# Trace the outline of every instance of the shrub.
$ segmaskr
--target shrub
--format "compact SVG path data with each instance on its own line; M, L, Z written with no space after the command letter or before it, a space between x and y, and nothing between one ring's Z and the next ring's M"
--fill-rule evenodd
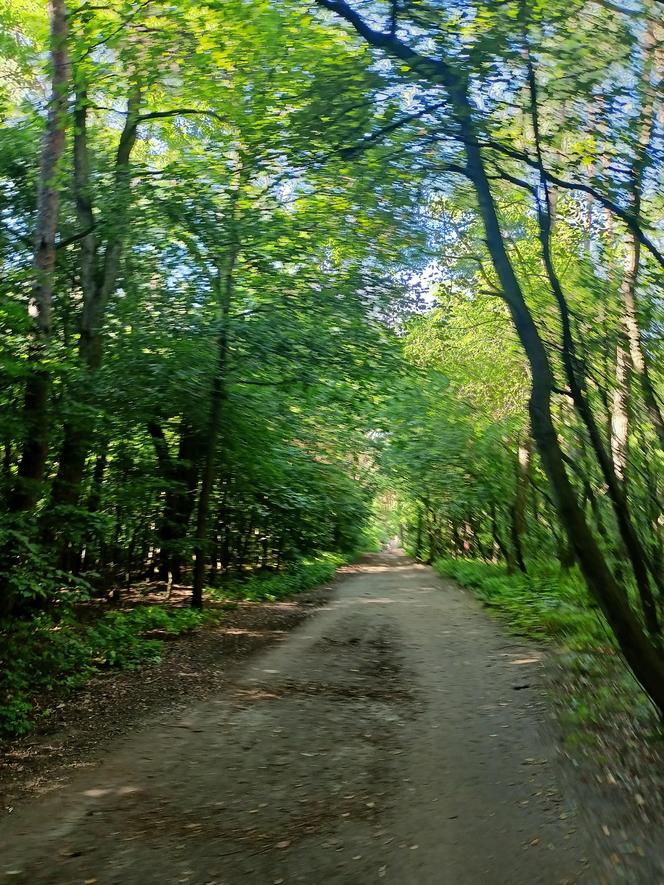
M313 559L303 560L276 574L258 573L245 579L235 578L226 581L219 587L209 591L214 598L231 599L240 599L252 601L274 601L312 588L329 581L334 577L337 568L356 557L330 553L321 555Z
M157 605L110 611L85 621L82 616L91 610L65 606L54 614L40 614L31 618L0 623L0 737L12 737L28 732L34 723L36 697L56 688L71 691L83 685L96 673L110 668L130 670L143 661L159 661L163 640L148 635L155 632L177 635L219 618L219 610L201 611ZM214 598L259 601L272 601L304 591L331 580L339 566L356 557L334 554L324 554L314 559L304 560L277 574L256 574L244 580L234 579L208 593Z
M191 610L153 606L142 606L126 611L110 611L88 623L81 622L73 608L55 614L41 614L28 620L18 620L0 625L2 648L0 655L0 737L16 736L28 732L33 725L34 700L38 695L57 688L69 691L82 685L96 672L107 668L132 669L142 661L158 661L163 641L144 635L155 630L175 635L194 628L205 621L217 617L216 613L202 613Z
M526 575L520 573L508 575L506 568L501 565L462 559L438 559L434 566L440 575L454 578L460 585L470 589L489 607L507 617L511 630L533 638L551 637L563 642L572 649L582 651L612 643L602 616L588 595L582 580L576 572L563 573L554 567L541 567L541 571Z

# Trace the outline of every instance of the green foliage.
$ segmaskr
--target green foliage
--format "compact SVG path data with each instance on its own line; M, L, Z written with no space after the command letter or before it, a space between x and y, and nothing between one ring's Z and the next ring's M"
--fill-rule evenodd
M505 617L510 630L530 638L551 638L564 643L571 650L586 651L614 644L601 614L590 601L583 581L575 571L564 574L554 564L531 575L508 574L505 566L465 559L438 559L433 565L440 575L453 578L462 586L471 589L486 606Z
M370 448L368 438L382 391L381 371L399 370L400 349L390 316L410 297L401 253L423 243L416 196L380 163L380 153L400 146L398 131L377 149L350 162L337 148L351 144L372 127L389 124L399 114L401 99L384 94L385 78L371 66L370 53L289 2L272 4L239 0L202 6L187 2L131 10L117 0L72 16L68 42L72 65L70 115L61 177L58 239L75 239L58 253L51 333L44 349L51 392L41 424L50 428L46 479L33 484L37 496L15 557L0 559L0 598L9 597L8 607L60 597L71 570L98 593L159 568L186 579L195 547L194 527L209 430L213 384L218 368L220 325L224 328L223 420L216 447L204 553L218 574L276 567L328 550L350 551L358 545L370 513L374 476L356 463ZM29 312L39 137L44 125L43 108L26 86L7 97L11 112L0 142L0 265L4 271L0 307L0 404L3 421L0 503L9 509L28 432L24 396L33 329ZM49 42L42 9L22 38L0 45L0 61L44 79ZM144 116L128 156L129 182L116 166L129 102L135 98ZM83 221L75 189L81 180L95 220L94 242L79 239ZM92 363L79 330L92 306L99 332ZM96 299L94 279L103 277L108 255L120 256L104 297ZM30 0L9 0L8 22L20 21ZM222 297L231 239L237 253ZM17 531L15 514L9 514L8 533ZM0 551L11 544L10 534L0 539Z
M602 747L598 737L608 728L615 728L619 719L627 723L631 735L634 722L656 737L661 733L651 703L618 652L617 644L603 617L589 599L584 583L576 571L562 573L555 563L550 563L527 577L520 574L508 575L504 566L477 561L451 558L438 560L433 566L440 575L451 578L474 593L486 607L498 615L510 631L533 640L550 640L555 643L565 689L557 698L559 717L565 733L565 741L571 749L583 747L596 752Z
M31 619L17 620L0 625L1 652L0 663L0 738L29 732L33 723L34 699L44 693L56 690L70 691L83 685L97 672L109 669L132 669L142 662L159 660L163 640L145 635L155 631L175 636L218 617L216 612L204 613L164 606L138 606L131 610L111 611L99 616L97 611L79 608L52 614L40 614Z
M28 732L34 725L34 701L41 695L55 690L68 692L80 687L98 672L112 669L130 670L145 662L158 663L163 645L162 635L176 636L221 618L218 607L204 612L164 604L109 611L100 616L98 609L82 606L50 614L43 613L29 619L6 622L0 626L1 651L0 662L0 737L10 737ZM356 558L356 554L337 554L329 553L293 564L281 573L259 573L244 579L234 578L207 592L211 598L219 600L273 601L314 588L331 580L340 566Z
M209 590L213 598L222 599L240 599L254 602L267 601L275 601L313 588L331 580L340 566L356 558L356 554L344 555L329 553L309 560L305 560L292 565L282 572L277 574L263 573L252 575L244 579L236 578L224 581L220 586Z
M88 599L92 588L86 580L54 566L53 560L48 551L34 537L35 533L34 528L28 525L12 526L0 516L0 549L8 552L0 566L0 583L5 586L13 598L18 609L24 606L57 598L65 593L68 604Z
M497 574L484 583L525 629L586 634L572 586L542 568L554 557L569 565L571 551L530 435L527 404L531 378L513 320L515 298L500 279L486 246L500 239L550 364L554 428L578 506L627 599L636 602L619 497L643 551L662 610L664 460L661 273L650 249L631 246L623 217L601 199L607 194L655 236L661 216L662 145L658 125L657 23L651 0L625 10L621 4L418 0L394 5L354 3L357 13L445 63L456 89L374 48L318 3L254 0L133 4L118 0L71 9L66 44L71 63L66 114L57 115L65 151L49 192L58 195L57 255L48 305L35 302L33 249L49 67L48 13L38 0L6 0L0 11L0 508L0 611L19 614L33 606L78 599L147 577L189 579L193 556L210 566L209 582L255 574L244 586L252 598L277 598L317 576L293 564L331 550L344 555L363 542L375 547L397 533L424 560L455 553L504 562L535 576L511 579L518 601ZM473 181L462 123L475 130L501 230L488 236ZM587 399L587 409L572 403L563 352ZM550 280L554 266L573 322L562 347L563 298ZM611 505L606 460L622 488ZM40 310L50 320L35 338ZM555 171L555 188L536 181ZM36 378L46 390L27 397ZM130 653L119 638L118 663ZM372 497L386 503L378 520Z

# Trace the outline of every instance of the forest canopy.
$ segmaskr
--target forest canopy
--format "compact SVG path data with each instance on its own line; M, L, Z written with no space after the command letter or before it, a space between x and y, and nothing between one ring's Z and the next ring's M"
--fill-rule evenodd
M661 638L664 596L662 301L662 207L664 30L657 0L504 0L390 0L252 0L76 3L9 0L1 7L0 84L1 439L0 614L8 624L73 600L105 598L140 580L191 586L193 606L201 608L206 590L233 577L288 569L308 558L366 548L379 513L414 556L432 562L444 556L498 562L526 576L544 568L578 575L640 683L664 712L664 657Z

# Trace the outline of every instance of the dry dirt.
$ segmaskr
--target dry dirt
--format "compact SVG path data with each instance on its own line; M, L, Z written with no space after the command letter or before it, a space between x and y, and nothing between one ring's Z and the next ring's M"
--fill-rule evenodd
M542 653L508 638L468 595L435 577L432 570L391 554L369 558L341 582L322 608L271 647L220 677L205 698L151 708L149 721L110 738L103 753L91 753L87 766L43 769L40 784L45 790L58 772L57 789L18 802L0 821L0 874L12 882L117 885L188 883L195 885L362 885L378 881L391 885L550 885L609 882L589 824L579 812L571 785L558 757L543 686ZM19 799L25 780L16 777L12 789Z

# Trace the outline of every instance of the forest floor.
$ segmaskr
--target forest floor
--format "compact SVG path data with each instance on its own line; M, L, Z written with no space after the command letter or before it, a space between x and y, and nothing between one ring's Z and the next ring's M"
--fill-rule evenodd
M664 882L664 874L630 865L606 839L619 813L561 753L548 697L552 667L544 651L510 637L466 594L425 567L391 554L367 557L329 593L305 594L298 601L233 609L225 623L175 641L161 666L111 678L105 695L100 682L78 695L78 712L63 716L60 732L16 741L8 758L0 833L0 874L12 882L117 885L187 883L194 885L363 885L374 881L404 885L567 885L573 883ZM269 639L281 640L238 664L237 659Z

